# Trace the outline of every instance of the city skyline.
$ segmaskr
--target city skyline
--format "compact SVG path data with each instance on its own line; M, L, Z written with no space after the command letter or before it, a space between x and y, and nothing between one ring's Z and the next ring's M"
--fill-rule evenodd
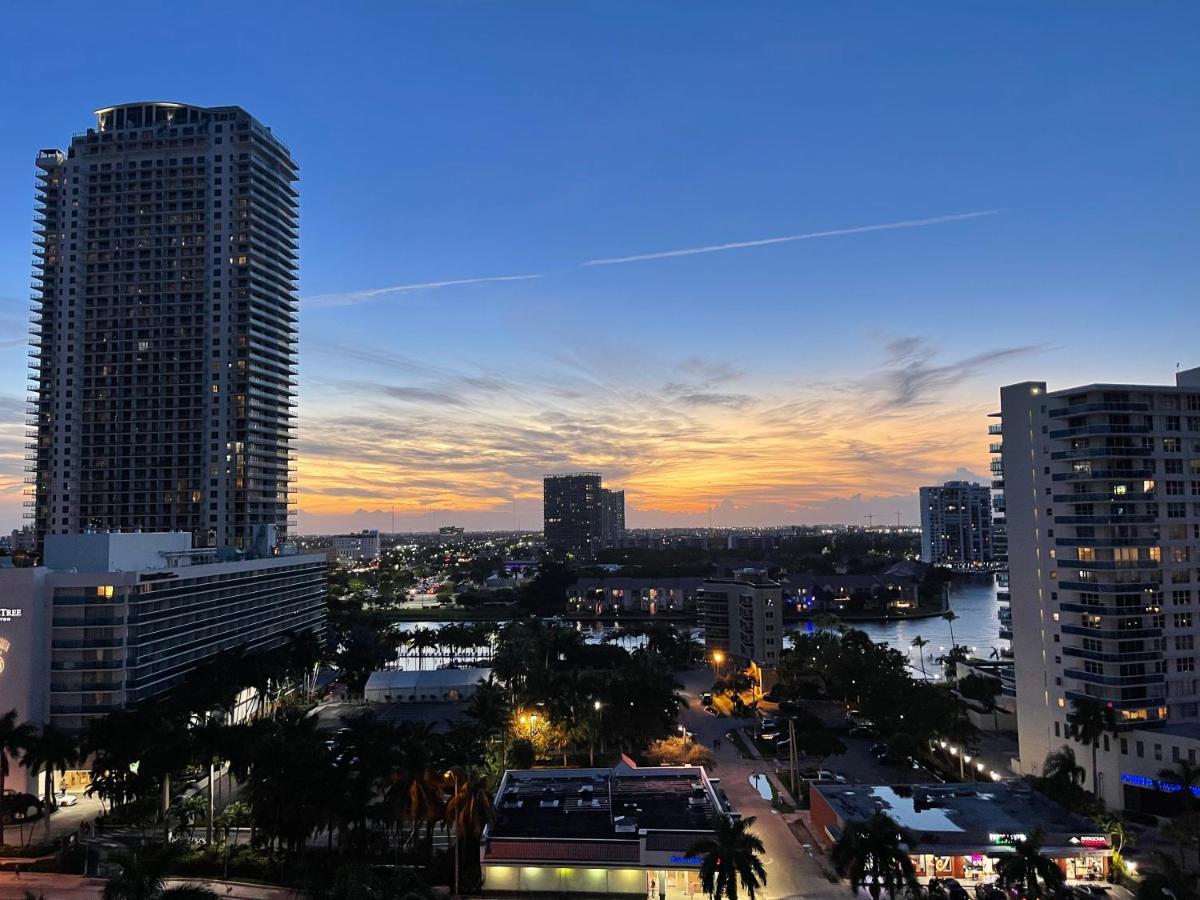
M1184 237L1196 192L1184 159L1195 138L1194 85L1182 77L1195 46L1194 11L1180 5L1143 10L1043 8L1025 20L947 7L905 13L907 44L893 44L886 9L863 21L841 12L770 7L735 18L715 8L634 10L597 16L536 4L511 10L415 5L374 15L315 9L289 23L250 9L228 47L230 68L195 64L221 15L148 12L146 33L190 32L197 46L147 43L139 62L92 70L87 10L64 42L62 77L5 133L0 172L0 531L22 524L24 381L35 154L84 129L94 108L146 99L244 107L283 138L302 167L299 532L381 527L408 530L451 523L475 527L539 526L542 474L593 468L628 491L629 527L709 524L734 526L917 518L917 487L958 478L987 482L987 414L998 408L998 387L1037 374L1054 386L1100 380L1163 383L1188 356L1195 266ZM24 109L42 79L32 42L5 61L11 108ZM278 75L292 38L312 64ZM1137 316L1177 327L1138 331L1125 320ZM30 13L14 11L15 34L34 24ZM1101 351L1120 334L1122 359Z

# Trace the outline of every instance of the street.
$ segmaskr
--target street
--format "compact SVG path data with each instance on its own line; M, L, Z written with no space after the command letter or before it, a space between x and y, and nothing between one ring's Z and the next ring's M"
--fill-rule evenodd
M786 898L844 898L847 892L844 882L832 883L822 874L819 866L789 829L788 823L800 817L798 813L778 814L750 781L755 776L761 778L771 771L770 765L761 761L742 759L735 744L724 739L725 733L733 728L739 720L715 717L705 713L698 700L699 694L711 687L712 675L707 669L683 674L682 680L686 691L687 707L680 712L680 720L699 742L712 749L715 738L723 739L720 749L714 751L718 764L714 774L735 808L744 817L755 816L754 831L764 843L765 853L763 861L768 877L766 889L759 895L767 900L782 900Z

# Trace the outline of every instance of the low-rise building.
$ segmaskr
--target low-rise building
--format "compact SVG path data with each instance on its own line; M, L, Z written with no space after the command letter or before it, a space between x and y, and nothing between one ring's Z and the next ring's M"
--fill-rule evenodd
M783 645L783 609L781 584L766 578L762 571L744 570L732 579L705 579L697 597L700 623L704 631L706 651L711 659L720 666L727 665L749 668L760 690L769 690L773 685L773 676Z
M1088 820L1069 811L1020 782L918 785L850 785L826 783L813 784L810 795L812 832L822 844L833 845L851 823L868 819L877 811L885 813L911 832L915 843L907 848L919 877L984 881L994 879L996 861L1014 852L1014 841L1024 841L1038 829L1042 832L1041 854L1055 861L1068 879L1104 881L1108 873L1112 850L1110 837Z
M332 539L332 546L338 560L367 561L379 560L381 553L381 546L380 533L377 529L365 529L361 532L344 535L335 535Z
M884 574L840 575L795 574L784 577L781 581L800 610L811 612L833 612L875 610L882 612L912 610L919 605L920 579L911 574Z
M605 613L639 611L652 614L664 612L691 612L697 609L697 596L703 583L701 577L675 577L653 578L615 576L600 578L581 578L568 587L566 593L568 610L575 613L591 613L599 615Z
M713 816L738 817L715 780L700 766L637 767L625 759L614 768L511 770L505 773L496 796L494 818L485 830L481 853L485 893L590 894L594 896L633 896L682 900L703 894L699 881L700 858L687 854L695 842L712 835Z
M432 703L459 702L469 699L476 691L480 683L488 681L492 669L469 667L439 669L427 671L397 670L382 670L371 673L364 689L364 699L371 703Z

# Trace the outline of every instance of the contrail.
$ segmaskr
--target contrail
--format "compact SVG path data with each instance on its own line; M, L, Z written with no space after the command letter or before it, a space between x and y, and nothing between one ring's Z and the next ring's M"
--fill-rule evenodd
M580 264L584 266L610 265L733 250L789 242L889 230L922 227L989 216L999 213L997 209L965 213L824 231L707 246L613 258L592 259Z
M526 274L459 279L385 287L354 292L317 295L304 298L303 302L309 306L326 307L353 305L382 295L454 286L493 282L520 281L542 278L541 274Z

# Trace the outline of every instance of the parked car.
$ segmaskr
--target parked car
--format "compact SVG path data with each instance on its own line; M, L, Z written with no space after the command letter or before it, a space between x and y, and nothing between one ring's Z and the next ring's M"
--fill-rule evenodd
M975 894L976 900L1009 900L1008 896L1003 889L999 888L995 883L986 883L982 882L975 885Z
M702 705L707 707L713 705L713 697L711 692L705 692L700 695L700 701Z
M71 807L78 804L78 798L76 795L68 793L64 793L55 795L55 803L57 807Z
M847 779L845 775L828 770L816 770L815 772L811 772L801 776L810 781L821 781L834 782L840 784L847 784Z
M874 728L867 725L860 724L850 728L848 734L852 737L874 737L877 733Z
M0 800L0 815L5 821L16 822L23 822L37 817L43 810L44 806L43 801L34 795L17 791L7 788Z
M880 743L876 743L871 746L869 750L870 754L877 760L881 760L889 754L889 749L886 744Z
M706 705L703 710L708 714L714 716L718 716L718 711L711 705Z

